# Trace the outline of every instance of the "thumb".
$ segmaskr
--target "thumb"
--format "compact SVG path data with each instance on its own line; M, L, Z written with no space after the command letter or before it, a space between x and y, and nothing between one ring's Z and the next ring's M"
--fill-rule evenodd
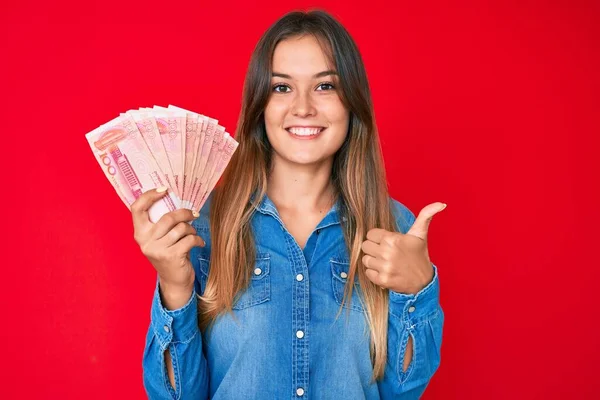
M445 203L438 202L427 205L420 212L413 224L409 230L406 234L409 234L420 238L426 241L429 227L431 221L434 215L440 212L445 209L447 205Z
M168 188L166 187L161 187L154 190L149 190L140 195L131 205L131 211L135 230L142 229L150 223L148 212L149 208L157 201L166 195Z

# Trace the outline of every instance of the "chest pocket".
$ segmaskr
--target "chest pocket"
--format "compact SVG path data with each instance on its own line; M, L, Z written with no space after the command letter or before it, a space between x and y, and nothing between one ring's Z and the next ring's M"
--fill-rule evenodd
M342 302L344 294L345 286L348 280L349 260L335 257L330 259L332 279L332 285L333 295L338 305L342 305ZM354 286L351 300L344 303L344 308L349 308L358 311L364 312L364 308L361 302L361 298L362 292L357 278L355 278Z
M247 289L240 292L234 297L233 309L239 310L270 301L271 292L270 279L270 254L266 253L257 253L255 263L251 275L251 280ZM209 270L210 260L199 255L200 270L201 274L200 280L203 292L206 286Z

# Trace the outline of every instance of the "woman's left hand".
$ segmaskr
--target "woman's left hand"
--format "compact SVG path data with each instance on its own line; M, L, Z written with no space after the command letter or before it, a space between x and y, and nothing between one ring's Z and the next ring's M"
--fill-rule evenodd
M362 244L361 248L365 254L361 261L365 265L367 278L377 285L399 293L410 294L416 294L433 280L434 274L433 266L429 257L427 243L427 237L429 226L433 216L443 210L447 205L437 202L424 207L417 217L409 231L405 234L393 232L378 228L372 229L367 233L367 239Z

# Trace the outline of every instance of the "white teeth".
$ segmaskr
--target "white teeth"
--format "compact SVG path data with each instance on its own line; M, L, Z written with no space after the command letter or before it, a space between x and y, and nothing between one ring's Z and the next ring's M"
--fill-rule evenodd
M302 136L309 136L318 134L322 129L323 128L301 128L293 127L288 129L288 131L295 135Z

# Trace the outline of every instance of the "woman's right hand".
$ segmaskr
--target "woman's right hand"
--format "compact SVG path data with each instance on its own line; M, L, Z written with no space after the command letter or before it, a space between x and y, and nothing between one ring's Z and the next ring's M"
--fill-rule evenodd
M141 250L156 270L159 276L159 283L163 304L168 309L177 309L186 304L192 293L194 285L195 275L189 256L189 252L194 246L205 246L204 240L196 234L196 230L188 223L199 216L188 209L179 209L165 214L155 223L151 223L148 212L149 208L166 194L166 190L153 189L142 194L131 206L134 229L134 238Z

